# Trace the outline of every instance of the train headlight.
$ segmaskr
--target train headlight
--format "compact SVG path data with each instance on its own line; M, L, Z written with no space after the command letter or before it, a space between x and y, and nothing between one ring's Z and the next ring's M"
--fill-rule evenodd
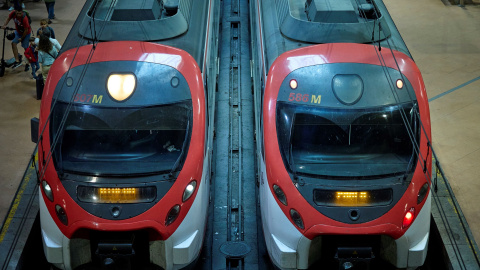
M304 225L303 220L300 214L296 210L292 208L291 210L290 208L290 213L291 217L294 222L296 226L303 230L304 229Z
M136 85L136 77L132 74L111 74L108 78L107 85L107 89L110 96L117 101L123 101L130 97L135 89Z
M402 225L404 229L408 228L412 223L414 219L415 215L415 210L413 207L408 211L407 211L404 217Z
M183 194L182 201L184 202L190 198L194 192L196 188L197 183L196 180L194 180L190 182L186 187Z
M49 184L44 180L42 182L42 187L45 194L50 201L53 202L54 198L53 196L53 192Z
M287 199L285 193L283 191L279 186L274 184L273 187L274 192L277 198L280 202L286 206L287 206Z
M57 216L62 223L67 226L68 224L68 216L67 218L66 212L63 207L59 206L61 205L56 205L55 208Z
M174 205L169 211L165 220L165 225L167 226L171 224L175 221L178 216L180 212L180 205Z
M425 183L420 189L417 196L417 204L420 204L422 202L426 195L428 190L428 185L429 187L428 183Z

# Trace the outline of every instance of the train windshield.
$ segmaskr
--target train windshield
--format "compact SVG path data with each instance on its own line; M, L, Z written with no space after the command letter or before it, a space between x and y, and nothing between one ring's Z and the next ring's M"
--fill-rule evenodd
M419 125L417 109L416 105L411 103L402 105L362 109L343 109L323 108L311 106L298 106L283 102L277 102L277 133L284 162L291 173L344 179L355 178L375 178L412 172L417 159L412 140L419 140Z
M187 153L190 140L192 123L192 108L191 101L186 101L173 104L148 107L96 107L84 105L72 105L69 109L67 103L58 102L53 112L51 123L51 144L55 145L53 155L57 171L99 176L104 175L142 175L168 173L181 170Z

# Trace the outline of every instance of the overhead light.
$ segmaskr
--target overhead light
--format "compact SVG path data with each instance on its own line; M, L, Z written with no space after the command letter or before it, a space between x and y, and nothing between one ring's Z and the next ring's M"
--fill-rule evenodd
M109 94L114 100L119 101L123 101L127 99L131 96L134 91L136 87L136 77L132 74L111 74L108 78L107 85L107 89Z
M404 85L403 81L400 79L399 78L396 82L396 85L398 89L402 89Z
M298 84L296 80L295 79L291 79L293 80L290 80L290 85L291 89L295 90L298 86Z

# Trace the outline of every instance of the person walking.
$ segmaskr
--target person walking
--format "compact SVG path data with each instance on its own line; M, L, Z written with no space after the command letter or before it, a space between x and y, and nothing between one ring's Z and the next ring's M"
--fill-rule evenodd
M47 29L50 31L50 38L55 39L55 34L53 28L51 28L48 24L48 19L41 19L40 24L41 27L37 30L37 32L36 34L38 38L46 28Z
M17 5L21 5L24 10L25 8L25 4L24 6L23 0L10 0L10 2L12 5L9 9L9 11L13 11L14 10L14 6Z
M16 30L14 31L15 35L14 39L12 41L12 50L15 58L15 62L12 66L13 69L21 65L18 52L17 44L20 43L23 48L26 49L29 47L29 41L31 33L32 32L28 17L23 10L21 6L17 5L15 7L15 11L12 11L9 15L3 26L0 28L4 29L7 28L8 23L13 19L14 21Z
M51 24L52 22L51 20L55 19L54 9L55 1L56 0L44 0L47 9L48 15L48 23Z
M42 71L42 75L45 82L47 77L51 66L58 55L58 51L57 50L51 42L49 37L43 34L41 34L39 40L39 44L37 48L38 52L38 62L41 63Z
M36 47L34 40L36 39L34 37L30 37L30 46L25 50L25 54L24 54L26 58L30 64L32 68L32 72L31 73L33 77L33 79L37 79L36 71L40 69L40 67L38 61L38 52L36 49L37 45ZM28 71L28 68L26 68L25 71ZM25 66L28 67L28 64Z

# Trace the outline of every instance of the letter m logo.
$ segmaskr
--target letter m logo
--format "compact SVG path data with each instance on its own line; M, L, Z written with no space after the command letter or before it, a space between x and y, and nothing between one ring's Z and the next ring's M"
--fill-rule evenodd
M312 95L311 102L312 103L320 104L321 102L321 95Z
M98 95L100 96L94 95L93 98L92 103L101 103L102 101L103 95Z

